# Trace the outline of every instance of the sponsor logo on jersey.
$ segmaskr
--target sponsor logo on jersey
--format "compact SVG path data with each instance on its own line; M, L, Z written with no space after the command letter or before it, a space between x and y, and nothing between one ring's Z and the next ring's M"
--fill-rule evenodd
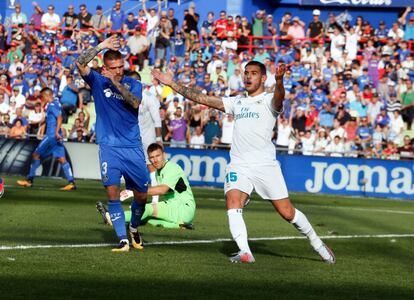
M235 114L235 120L244 119L259 119L260 115L258 112L250 111L250 108L248 107L242 107L240 113Z
M103 91L106 98L114 97L115 98L118 100L120 100L124 101L124 97L120 94L113 91L109 88L105 88L107 89L103 89L105 90Z

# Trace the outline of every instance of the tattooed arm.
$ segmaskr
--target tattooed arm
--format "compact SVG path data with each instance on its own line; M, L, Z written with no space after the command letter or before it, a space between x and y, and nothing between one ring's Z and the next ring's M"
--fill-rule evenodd
M79 70L81 75L88 75L91 69L87 66L90 61L92 61L95 56L101 51L105 49L109 49L116 50L118 49L117 44L117 37L116 35L112 35L112 36L108 38L99 44L95 47L86 50L82 53L79 56L75 61L76 64Z
M141 101L141 100L123 85L119 82L113 79L113 77L106 76L103 70L102 74L110 79L114 85L119 91L122 95L125 100L125 102L132 106L132 107L136 109L138 108Z
M201 104L220 110L224 112L225 111L223 102L222 98L213 96L209 96L204 94L200 91L196 89L187 87L177 83L173 79L173 74L170 72L165 73L161 73L159 70L153 69L152 72L153 77L157 79L164 84L169 86L183 96L188 99Z

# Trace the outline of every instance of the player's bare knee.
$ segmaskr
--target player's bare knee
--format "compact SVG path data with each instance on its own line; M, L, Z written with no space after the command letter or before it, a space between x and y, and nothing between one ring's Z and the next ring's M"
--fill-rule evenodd
M133 192L134 194L134 200L138 202L139 203L146 203L147 197L147 193L145 192L139 192L134 190Z

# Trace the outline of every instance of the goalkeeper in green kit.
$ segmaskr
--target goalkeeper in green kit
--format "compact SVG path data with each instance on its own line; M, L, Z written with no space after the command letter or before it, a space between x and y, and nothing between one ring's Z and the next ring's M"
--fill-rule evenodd
M193 194L191 188L182 168L177 164L166 159L163 147L157 143L149 144L147 151L149 160L156 170L156 174L158 185L149 187L148 190L148 196L158 195L163 196L158 203L146 203L145 211L141 219L141 224L147 223L156 226L168 228L184 228L193 229L192 223L195 213L196 206ZM98 211L102 216L105 223L111 225L110 219L106 209L102 203L98 202L96 205ZM123 191L121 194L121 200L134 196L128 191ZM126 211L125 216L126 223L130 221L131 215L131 211Z

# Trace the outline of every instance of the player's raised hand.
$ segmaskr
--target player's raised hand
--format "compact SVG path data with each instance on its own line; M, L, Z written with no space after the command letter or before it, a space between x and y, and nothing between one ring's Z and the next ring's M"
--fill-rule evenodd
M275 75L276 80L280 80L284 78L283 77L287 69L287 68L286 64L283 64L283 63L276 66L276 70Z
M104 40L101 44L102 47L106 49L109 49L117 51L120 47L120 44L118 36L115 34L116 35L112 35L108 38Z
M168 72L163 73L159 70L157 69L153 69L151 72L152 76L156 79L158 80L165 85L171 86L171 85L173 82L174 75L172 71L170 70L166 71Z

